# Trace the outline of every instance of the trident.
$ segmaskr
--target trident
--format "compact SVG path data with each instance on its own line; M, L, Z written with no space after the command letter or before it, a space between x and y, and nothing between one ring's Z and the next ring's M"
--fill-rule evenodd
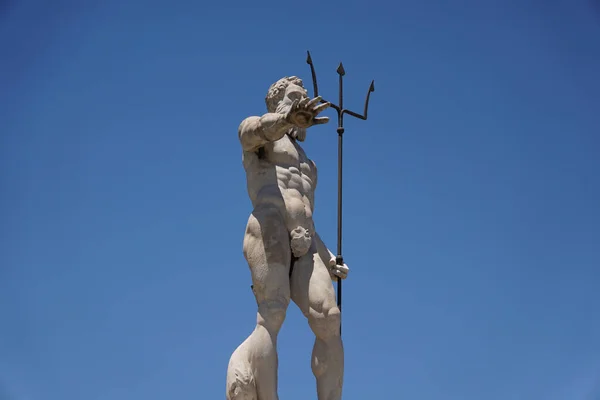
M330 107L334 108L337 112L338 120L338 125L337 129L338 137L338 183L337 224L337 250L336 261L337 265L343 265L342 246L342 172L343 150L343 136L344 132L343 121L344 114L348 114L359 119L366 120L367 116L369 100L371 92L374 92L374 79L370 85L367 94L364 109L364 116L344 108L343 107L343 78L345 71L341 61L337 69L339 77L339 104L337 105L330 103ZM307 57L306 61L310 66L314 91L314 97L318 97L318 88L316 74L312 59L309 51L307 51ZM337 281L337 303L341 317L342 305L342 281L338 276ZM326 100L321 99L321 103L326 103ZM340 324L340 336L341 334L341 322Z

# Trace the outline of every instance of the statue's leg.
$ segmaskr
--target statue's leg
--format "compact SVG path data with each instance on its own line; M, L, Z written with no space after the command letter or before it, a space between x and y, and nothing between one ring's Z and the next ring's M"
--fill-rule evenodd
M277 400L277 372L278 362L276 350L278 334L284 320L290 298L289 273L291 258L289 235L282 215L276 207L268 205L261 205L255 209L249 219L244 240L243 251L251 271L254 292L258 306L257 325L254 331L242 345L247 356L254 379L259 400Z
M309 324L316 337L312 355L312 370L316 378L318 398L320 400L341 400L342 390L344 362L343 347L340 332L340 312L337 306L333 284L325 262L316 250L313 243L309 252L296 261L293 268L291 286L291 297L308 319Z

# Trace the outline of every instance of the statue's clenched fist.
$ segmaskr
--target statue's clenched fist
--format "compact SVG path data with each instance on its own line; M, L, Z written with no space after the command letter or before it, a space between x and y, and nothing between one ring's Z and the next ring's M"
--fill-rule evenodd
M332 257L329 262L330 274L332 278L332 279L337 280L337 278L344 279L346 279L349 272L349 268L348 267L345 263L342 265L338 265L335 257Z

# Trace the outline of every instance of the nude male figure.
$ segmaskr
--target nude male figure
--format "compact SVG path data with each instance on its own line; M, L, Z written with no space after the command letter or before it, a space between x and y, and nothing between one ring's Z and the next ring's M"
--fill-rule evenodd
M317 117L329 104L320 104L320 98L309 99L300 79L296 77L285 77L273 84L269 90L266 100L268 113L260 117L247 117L239 127L239 137L243 151L243 164L247 174L248 193L254 208L249 218L243 243L243 251L251 271L254 294L258 305L257 324L253 332L232 354L228 368L226 394L228 400L278 400L277 387L277 335L283 323L290 299L294 301L308 320L309 325L316 337L312 354L311 368L316 378L318 400L341 400L344 357L340 329L340 312L336 304L332 279L346 278L349 270L346 265L336 265L335 257L327 248L315 230L313 219L315 189L317 182L317 170L314 162L309 159L298 143L305 140L307 127L328 122L328 117Z

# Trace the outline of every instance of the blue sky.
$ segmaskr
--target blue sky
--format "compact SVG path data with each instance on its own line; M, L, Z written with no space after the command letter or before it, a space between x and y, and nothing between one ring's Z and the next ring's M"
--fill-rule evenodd
M250 290L250 275L240 247L250 209L236 128L243 118L265 112L264 97L270 84L284 75L297 75L310 82L305 50L311 50L324 97L337 95L336 65L342 60L346 69L346 105L360 110L371 78L375 84L368 122L346 119L344 187L344 256L352 271L344 287L345 400L384 399L455 400L599 400L600 392L600 6L588 0L465 0L454 2L435 0L301 3L293 2L40 1L6 0L0 3L0 400L95 400L224 399L226 367L230 354L255 326L255 303ZM289 400L317 398L309 361L313 337L299 310L292 304L280 336L280 399ZM317 228L331 249L336 249L336 137L334 123L311 129L305 147L320 169L316 217Z

